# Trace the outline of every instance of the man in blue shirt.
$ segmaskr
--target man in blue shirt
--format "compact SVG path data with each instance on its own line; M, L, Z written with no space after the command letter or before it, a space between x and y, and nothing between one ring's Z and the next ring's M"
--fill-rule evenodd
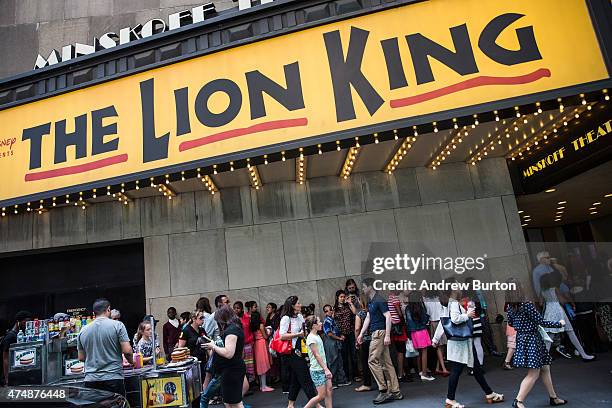
M357 340L360 345L363 341L363 336L369 327L372 336L368 361L368 365L379 387L379 393L372 403L376 404L380 404L396 400L402 400L403 396L400 391L399 384L395 370L390 357L389 346L391 343L390 331L391 333L391 315L388 309L387 300L380 295L374 288L374 279L367 278L362 281L363 293L369 298L368 311L363 325Z
M537 254L536 257L539 263L533 270L532 274L533 286L536 298L537 300L541 295L541 290L540 281L542 276L549 273L553 272L554 270L551 265L550 256L548 252L542 251Z

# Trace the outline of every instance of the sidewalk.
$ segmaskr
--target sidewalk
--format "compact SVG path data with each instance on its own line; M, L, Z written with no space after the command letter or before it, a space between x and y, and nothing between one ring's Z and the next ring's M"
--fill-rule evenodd
M552 376L558 395L569 401L568 408L583 408L612 407L612 352L598 355L598 360L592 363L584 363L576 357L570 359L556 359L552 366ZM443 408L447 385L447 378L436 378L434 382L424 383L419 381L401 384L401 391L406 399L383 405L390 407ZM485 361L487 380L494 390L505 395L506 402L495 406L502 407L510 407L526 370L518 369L507 371L500 369L502 359L486 356ZM334 408L373 407L372 401L376 396L377 392L359 393L353 391L354 386L340 388L334 391ZM488 406L476 381L464 372L458 387L457 400L469 407L484 407ZM286 408L286 396L277 391L265 394L257 392L252 396L246 398L245 402L256 408ZM538 381L526 402L528 408L549 406L547 393L542 384ZM305 403L305 397L301 391L295 408L302 407Z

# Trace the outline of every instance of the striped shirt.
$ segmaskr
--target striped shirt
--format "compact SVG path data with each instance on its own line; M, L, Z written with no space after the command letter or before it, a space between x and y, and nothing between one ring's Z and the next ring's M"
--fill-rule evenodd
M392 324L397 324L401 322L400 313L399 315L398 310L401 310L401 304L398 296L396 295L389 295L388 302L388 308L391 316L391 320Z
M482 323L480 317L476 317L472 319L473 325L473 336L476 337L482 337L483 332Z

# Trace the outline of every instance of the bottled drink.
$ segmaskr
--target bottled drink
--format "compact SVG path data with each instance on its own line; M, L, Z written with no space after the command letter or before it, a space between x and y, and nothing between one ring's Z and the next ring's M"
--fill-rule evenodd
M23 343L24 341L24 334L22 330L20 330L17 336L17 343Z

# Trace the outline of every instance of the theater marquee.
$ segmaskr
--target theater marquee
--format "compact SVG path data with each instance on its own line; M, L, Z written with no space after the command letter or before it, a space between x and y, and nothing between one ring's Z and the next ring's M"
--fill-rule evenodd
M446 1L431 0L325 25L214 53L1 111L0 151L0 171L3 177L0 199L2 205L48 197L56 191L72 187L82 189L159 173L170 168L174 171L213 163L222 156L239 152L249 155L261 147L281 146L310 137L333 134L357 128L568 87L609 78L584 0L565 0L561 8L558 1L542 0L537 2L478 0Z

